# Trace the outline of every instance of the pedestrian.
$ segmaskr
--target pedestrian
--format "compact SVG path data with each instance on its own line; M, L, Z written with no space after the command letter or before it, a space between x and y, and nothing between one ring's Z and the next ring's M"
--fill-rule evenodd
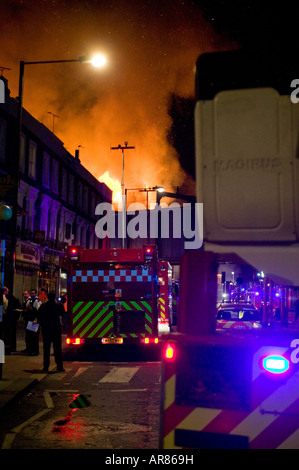
M3 342L4 338L4 320L5 322L4 315L4 310L5 306L6 298L4 295L4 288L0 288L0 307L1 311L0 326L0 338Z
M295 307L295 320L296 322L299 316L299 299L296 299L294 307Z
M41 288L40 292L39 293L39 298L42 303L45 303L47 300L47 292L45 288Z
M17 322L19 318L21 309L21 305L19 300L11 293L9 293L9 289L4 286L3 295L3 302L4 310L3 308L4 324L4 339L6 354L9 354L16 351L16 342Z
M27 326L28 334L27 332L28 348L27 355L34 356L39 355L39 328L36 332L28 329L29 325L28 323L31 322L36 325L37 321L37 312L42 304L37 296L37 292L35 289L31 289L30 298L26 304L26 311L25 315L27 319Z
M29 353L29 337L28 332L29 334L29 330L27 330L28 320L27 308L30 300L30 297L29 290L24 290L23 294L22 311L22 315L24 323L25 331L25 345L26 345L25 349L20 352L26 353Z
M50 361L50 354L51 344L53 344L54 354L58 372L64 372L63 366L61 338L62 324L62 317L64 313L64 309L63 306L55 301L55 293L51 291L48 295L48 301L39 308L38 315L38 319L41 326L43 339L43 371L48 372Z
M63 325L63 333L67 334L67 294L66 292L62 292L60 303L61 303L64 309L64 314L62 319Z

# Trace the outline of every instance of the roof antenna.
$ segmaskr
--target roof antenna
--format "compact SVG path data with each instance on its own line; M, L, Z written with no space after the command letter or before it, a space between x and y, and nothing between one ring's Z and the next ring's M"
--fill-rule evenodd
M11 70L11 68L7 68L7 67L0 66L1 77L2 75L3 77L3 71L6 70Z

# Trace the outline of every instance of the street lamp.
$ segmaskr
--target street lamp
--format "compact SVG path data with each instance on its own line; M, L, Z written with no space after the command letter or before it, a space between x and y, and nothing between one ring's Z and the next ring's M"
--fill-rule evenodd
M148 193L151 192L164 192L164 187L160 186L153 186L155 187L143 188L125 188L124 205L125 214L126 214L127 206L127 192L129 191L133 191L146 192L146 198L147 199L146 208L147 212L149 208L148 199ZM123 241L123 248L124 246L124 239ZM148 211L147 214L148 216Z
M13 201L14 209L12 213L12 229L10 261L10 271L9 286L10 292L13 292L14 275L15 265L16 236L17 224L18 193L19 183L19 169L21 150L22 117L23 107L23 95L24 75L25 65L36 65L60 63L71 63L75 62L84 63L89 63L96 67L100 67L105 65L106 61L105 57L102 55L98 55L93 57L83 56L76 59L51 60L43 61L20 61L19 72L19 85L18 108L18 112L17 121L18 125L17 146L17 150L15 154L14 168L16 169L16 173L15 177L16 181L14 190Z
M147 198L146 208L149 209L148 197L148 193L151 192L159 192L161 193L165 191L165 188L161 186L153 186L155 187L143 188L126 188L125 191L125 202L127 199L127 191L133 191L146 192L146 200Z

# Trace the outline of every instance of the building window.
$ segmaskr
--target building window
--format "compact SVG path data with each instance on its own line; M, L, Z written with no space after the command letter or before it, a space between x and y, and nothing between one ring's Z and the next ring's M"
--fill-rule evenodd
M30 140L29 149L29 163L28 174L31 178L36 179L36 165L37 149L37 145L35 142L31 141Z
M23 199L22 211L21 222L21 228L23 232L24 232L27 227L26 226L26 216L28 215L27 208L27 199L25 196Z
M50 164L51 160L49 155L45 152L44 151L43 158L43 172L42 181L44 186L48 188L50 187Z
M91 203L90 214L88 214L92 217L96 216L95 215L95 209L96 201L96 197L94 193L92 193L91 196Z
M69 198L68 200L70 204L74 204L74 177L73 175L69 175Z
M52 173L51 188L54 193L58 194L58 187L59 169L59 164L57 160L53 159L52 164Z
M2 119L0 119L0 160L1 162L5 162L5 151L6 133L6 121Z
M65 239L69 240L71 238L72 228L71 224L70 223L66 223L65 226Z
M78 182L78 186L77 201L77 206L80 211L82 209L83 189L83 184L80 182Z
M86 214L88 211L88 204L89 194L89 190L87 186L84 187L83 196L83 210Z
M19 167L21 172L25 173L25 169L26 153L26 137L22 132L21 136L20 149L20 156Z
M51 221L51 211L50 207L48 211L47 228L47 237L48 239L52 238Z
M61 190L61 198L65 200L67 199L67 170L64 168L62 168L62 173Z

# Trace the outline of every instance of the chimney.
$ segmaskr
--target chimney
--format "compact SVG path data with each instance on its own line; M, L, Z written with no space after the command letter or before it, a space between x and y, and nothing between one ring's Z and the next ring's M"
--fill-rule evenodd
M75 158L80 164L79 153L79 149L76 149L75 152Z

